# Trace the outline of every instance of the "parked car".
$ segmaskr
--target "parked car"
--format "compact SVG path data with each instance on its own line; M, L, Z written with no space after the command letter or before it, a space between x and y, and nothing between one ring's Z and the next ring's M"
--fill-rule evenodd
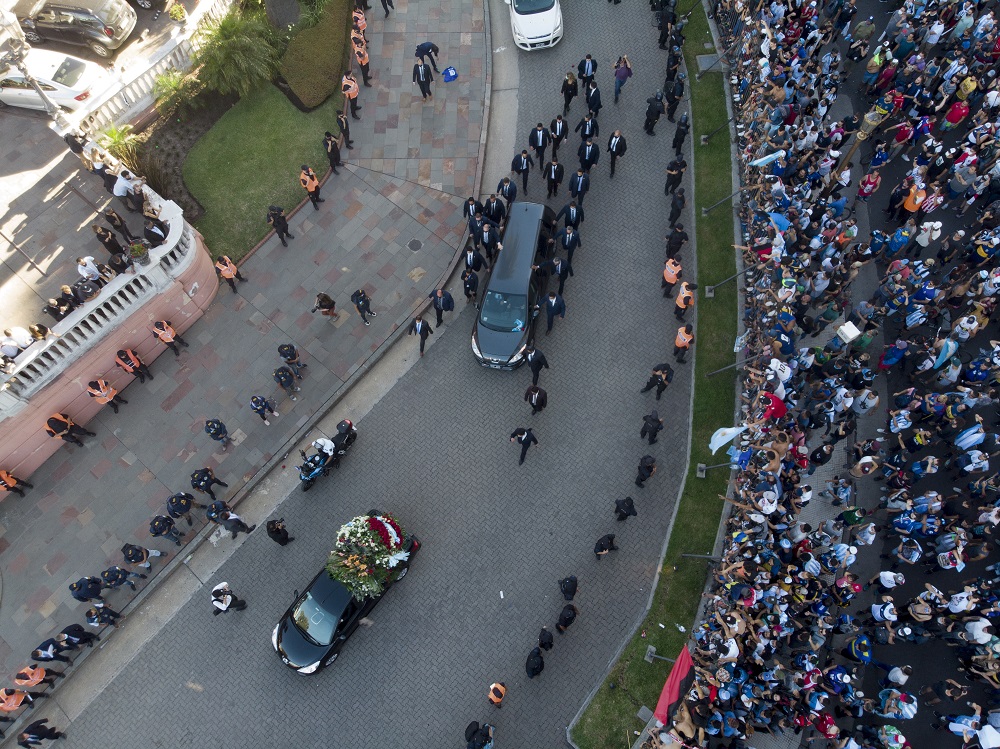
M514 202L511 206L501 243L503 246L484 286L479 313L474 324L471 345L473 354L482 366L497 369L513 369L524 363L523 351L533 341L537 314L535 307L547 295L549 278L545 273L532 271L532 266L540 264L548 253L548 241L554 237L556 226L555 216L551 209L543 205L524 202Z
M137 23L137 13L123 0L20 0L13 9L29 43L34 45L49 41L63 42L69 44L88 47L98 57L107 58L125 42Z
M295 591L293 604L286 610L272 632L271 643L284 664L302 674L312 674L328 666L336 660L347 641L357 629L362 619L370 613L392 586L404 578L420 545L417 537L407 536L402 548L409 553L409 558L395 569L395 573L380 595L359 600L340 582L333 579L324 567L311 581L303 592Z
M101 65L57 52L32 48L26 58L27 69L53 102L62 109L74 110L85 105L88 99L98 96L116 83L111 75ZM17 68L11 67L5 70L0 69L0 104L39 110L45 109L42 99Z
M535 49L552 47L561 40L563 33L563 23L559 0L504 0L510 6L510 23L515 44L518 48L528 51Z

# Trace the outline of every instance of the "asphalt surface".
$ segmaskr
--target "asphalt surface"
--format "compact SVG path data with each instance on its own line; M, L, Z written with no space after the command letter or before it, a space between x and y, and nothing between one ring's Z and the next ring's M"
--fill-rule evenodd
M646 7L601 5L565 13L566 39L554 50L521 55L518 142L525 145L529 127L562 111L559 87L563 72L589 52L601 63L598 78L606 104L600 118L603 148L612 129L623 127L630 149L611 183L605 153L594 172L572 278L566 285L567 318L538 343L551 365L539 382L549 392L549 408L536 418L522 399L531 373L488 371L477 366L468 347L474 312L453 287L459 309L432 338L425 357L359 423L360 437L340 471L305 495L295 491L279 510L297 541L283 549L257 531L73 724L66 746L270 746L289 743L363 747L458 745L469 720L493 721L500 746L559 746L568 723L645 605L686 463L691 364L683 365L660 404L639 392L652 365L669 358L674 331L673 302L662 298L658 283L666 221L661 193L672 128L663 120L654 139L640 132L646 97L656 90L662 67ZM297 588L304 586L323 563L339 524L374 507L392 511L424 544L409 576L374 610L372 627L357 632L333 667L314 677L301 677L283 666L269 644L271 630ZM569 573L580 577L579 619L546 657L546 671L532 682L524 674L524 661L543 623L553 627L563 603L556 581ZM245 612L212 617L208 589L222 579L250 603ZM615 109L610 71L621 51L631 56L637 71ZM641 417L656 405L667 420L668 436L651 448L639 436ZM530 424L540 441L520 468L508 434ZM655 454L661 470L642 490L633 484L639 457ZM633 495L640 517L621 525L612 518L613 499ZM493 680L505 680L509 691L502 712L488 708L485 689ZM598 563L591 550L598 536L615 532L620 549ZM579 140L574 135L562 150L569 172ZM529 198L540 199L544 185L535 173ZM485 174L484 189L491 189L503 174ZM583 114L579 99L570 114L571 127ZM693 273L693 249L684 252L685 266ZM635 46L636 27L645 31L642 48ZM564 189L554 208L569 201Z

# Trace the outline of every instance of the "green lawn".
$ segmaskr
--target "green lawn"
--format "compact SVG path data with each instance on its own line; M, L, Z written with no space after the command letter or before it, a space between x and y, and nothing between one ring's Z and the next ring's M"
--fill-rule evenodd
M729 474L724 468L708 472L708 479L695 478L695 465L700 462L709 465L726 461L722 451L713 457L706 446L715 429L733 424L735 376L731 370L706 380L705 374L732 363L737 316L736 286L732 282L718 289L714 299L697 298L698 325L695 347L695 395L691 459L685 489L671 535L653 605L643 625L647 638L634 637L572 732L573 740L583 749L608 749L628 746L635 738L631 731L644 727L635 716L641 704L654 708L671 665L665 661L644 662L647 645L655 645L658 655L674 658L689 635L709 569L706 560L681 558L683 553L710 554L717 534L723 502L717 496L725 493ZM713 137L708 146L700 146L700 136L719 128L728 118L720 73L707 73L701 81L695 80L696 55L706 53L702 42L712 42L702 5L697 5L685 30L685 52L692 100L698 268L698 282L700 290L735 273L730 203L722 204L704 219L699 212L732 192L730 146L726 128ZM674 625L680 623L689 631L681 634Z
M307 163L322 177L329 168L322 142L326 130L336 133L336 110L341 106L341 94L337 94L311 113L301 113L275 86L267 85L237 102L192 149L184 162L183 175L187 188L205 209L204 215L196 224L213 256L228 255L235 260L242 257L258 243L270 229L265 220L269 204L279 205L289 211L306 196L298 181L301 165Z

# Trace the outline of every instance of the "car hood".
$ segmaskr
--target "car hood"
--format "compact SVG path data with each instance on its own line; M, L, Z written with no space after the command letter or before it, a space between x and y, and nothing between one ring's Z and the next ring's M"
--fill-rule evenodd
M302 668L320 660L329 652L330 646L318 646L310 640L296 627L292 621L290 613L286 613L279 624L277 639L277 651L287 665L294 668Z
M474 333L481 355L485 358L497 360L504 362L508 361L520 350L521 346L527 343L530 326L529 324L524 331L514 332L496 331L480 323L477 318Z
M558 2L552 8L541 12L524 15L511 11L511 23L521 35L527 38L541 37L550 35L561 24L561 13Z

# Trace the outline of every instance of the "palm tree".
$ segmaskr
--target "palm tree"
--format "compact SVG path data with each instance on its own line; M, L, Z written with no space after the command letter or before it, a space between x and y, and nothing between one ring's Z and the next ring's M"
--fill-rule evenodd
M134 169L139 138L133 131L133 126L129 124L119 126L112 126L99 136L98 141L101 146L131 169Z
M223 95L234 93L243 98L261 84L270 80L277 69L279 54L272 40L273 31L263 18L245 15L234 9L220 21L207 27L202 33L199 40L202 46L196 55L195 64L199 66L198 79L207 87Z

